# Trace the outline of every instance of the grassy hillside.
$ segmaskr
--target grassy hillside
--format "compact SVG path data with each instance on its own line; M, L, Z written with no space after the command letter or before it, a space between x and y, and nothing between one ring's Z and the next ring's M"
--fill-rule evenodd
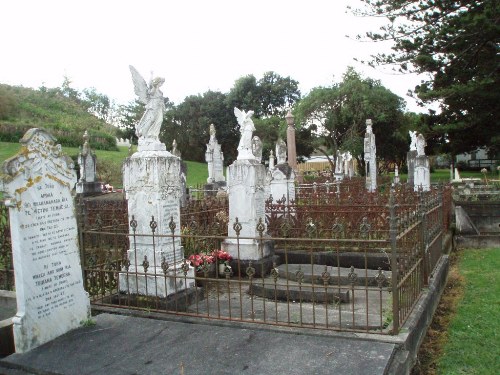
M119 151L113 151L95 150L97 161L98 172L102 181L108 182L117 187L122 187L121 166L123 161L128 155L128 151L127 147L118 147ZM208 175L208 169L205 163L186 161L187 167L187 185L192 186L206 183ZM16 143L0 142L0 166L4 160L15 155L20 150L20 144ZM75 160L80 150L75 147L63 147L63 152Z
M98 118L88 111L89 103L82 100L75 96L71 97L66 96L59 88L35 90L28 88L0 84L0 141L9 142L17 142L28 129L36 127L43 128L53 134L63 146L78 147L82 142L82 135L86 129L91 136L91 146L95 149L101 149L116 150L115 136L117 129L113 126Z

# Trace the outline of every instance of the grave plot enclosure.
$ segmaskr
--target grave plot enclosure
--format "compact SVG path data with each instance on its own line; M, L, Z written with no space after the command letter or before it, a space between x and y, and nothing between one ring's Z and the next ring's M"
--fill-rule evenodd
M424 193L414 192L412 187L399 186L372 194L348 184L327 188L320 183L316 192L302 193L299 186L296 201L287 204L283 201L267 201L264 216L254 229L258 236L246 238L241 224L237 221L228 224L227 202L223 199L192 202L181 212L181 231L171 220L168 233L158 233L154 216L144 227L152 228L146 233L139 233L135 222L105 223L89 216L89 211L80 210L80 233L85 285L94 306L108 306L147 310L192 317L286 326L346 331L397 333L414 306L441 256L443 236L449 221L449 188L439 188ZM173 246L183 246L184 259L174 259L173 263L181 261L183 272L169 273L171 262L158 251L156 260L127 256L141 237L149 237L152 243L170 241ZM254 259L239 260L239 243L250 239L256 241L261 256ZM134 277L143 278L148 275L153 276L140 295L120 284L124 279L133 284ZM188 285L194 281L196 286L165 297L156 291L163 289L160 283L174 285ZM228 238L228 225L235 234L231 239L237 249L232 258L220 249ZM108 212L106 216L113 219L127 216ZM264 248L272 246L271 255L265 256ZM188 275L189 266L195 267L195 276ZM150 263L158 263L162 267L151 267Z

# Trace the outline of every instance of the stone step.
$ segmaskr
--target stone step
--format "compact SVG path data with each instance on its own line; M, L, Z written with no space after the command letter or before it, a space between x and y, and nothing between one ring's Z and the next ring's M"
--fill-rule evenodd
M266 279L262 280L257 280L249 285L248 292L250 295L254 295L272 300L296 302L337 303L349 303L349 290L346 289L342 290L328 286L327 288L318 286L314 286L310 284L301 284L291 281L284 284L282 280L275 283L273 279Z
M325 271L329 274L328 285L351 285L351 280L349 277L352 268L328 266L323 265L299 264L281 264L278 268L280 278L296 282L298 281L298 276L303 272L303 277L302 282L305 284L324 285L323 275ZM375 287L379 286L377 277L380 277L380 285L384 287L389 286L390 278L390 273L384 270L381 277L378 270L353 268L355 276L354 286L364 286Z

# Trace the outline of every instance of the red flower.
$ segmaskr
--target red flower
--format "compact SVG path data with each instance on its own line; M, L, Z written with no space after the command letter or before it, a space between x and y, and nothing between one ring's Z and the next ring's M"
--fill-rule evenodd
M212 252L212 256L216 259L224 262L225 261L230 261L232 260L232 256L227 252L223 250L216 250Z

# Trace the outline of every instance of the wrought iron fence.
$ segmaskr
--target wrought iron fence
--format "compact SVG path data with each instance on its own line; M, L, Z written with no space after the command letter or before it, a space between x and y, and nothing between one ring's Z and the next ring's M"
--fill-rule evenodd
M267 203L276 206L268 209L268 232L262 222L257 228L259 235L255 238L240 237L241 224L235 222L237 237L227 238L227 217L219 213L226 209L225 205L204 206L197 217L195 206L183 220L186 230L179 236L174 235L175 223L171 223L171 233L136 233L133 219L126 230L100 227L90 220L81 219L82 263L84 269L85 285L94 305L117 306L205 318L322 329L388 333L397 333L411 312L441 255L444 224L443 189L418 194L401 187L372 198L374 209L357 210L360 203L334 206L310 220L313 211L308 207L305 214L300 213L302 205L293 203L293 208L283 206L285 202ZM153 253L153 259L142 258L136 244L149 238L153 248L160 242L170 241L173 248L179 242L193 254L190 261L184 258L168 262L161 248ZM219 270L215 251L220 249L224 241L231 243L234 258ZM259 260L250 261L241 256L249 243L259 251ZM280 215L285 216L281 226L271 224ZM294 226L287 225L286 216L295 218ZM272 246L275 255L265 255ZM320 225L318 217L329 222ZM156 228L153 218L150 228ZM193 275L190 266L196 271Z
M12 244L11 239L8 208L5 205L4 201L0 201L0 290L14 290L15 286L12 253Z

